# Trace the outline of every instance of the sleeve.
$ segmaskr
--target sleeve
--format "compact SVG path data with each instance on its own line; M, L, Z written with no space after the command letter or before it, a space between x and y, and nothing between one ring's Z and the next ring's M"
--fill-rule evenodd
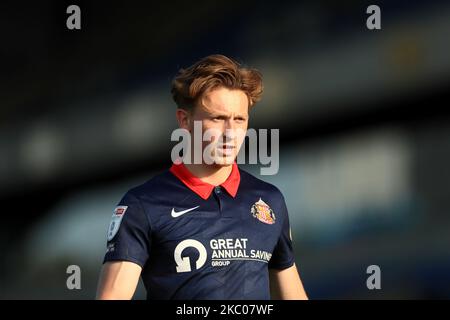
M271 269L277 269L281 270L290 267L294 264L295 260L293 249L291 233L288 212L285 202L284 198L281 194L281 212L279 213L280 219L282 216L282 228L280 236L277 244L274 250L268 267Z
M128 261L136 263L142 267L144 266L148 258L151 244L151 227L148 219L142 207L140 200L129 191L122 199L114 210L108 230L107 237L107 251L105 255L103 263L110 261Z

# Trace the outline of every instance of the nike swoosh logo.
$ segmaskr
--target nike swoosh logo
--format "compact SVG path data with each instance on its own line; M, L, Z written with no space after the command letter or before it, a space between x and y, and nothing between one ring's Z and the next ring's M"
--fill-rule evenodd
M196 207L181 211L177 212L176 212L174 207L171 212L171 216L174 218L176 218L184 214L194 210L198 208L200 206L196 206Z

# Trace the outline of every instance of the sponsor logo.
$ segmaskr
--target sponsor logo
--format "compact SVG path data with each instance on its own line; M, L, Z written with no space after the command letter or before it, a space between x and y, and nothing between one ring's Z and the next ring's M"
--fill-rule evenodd
M232 261L240 260L243 261L254 261L268 263L272 257L272 253L262 250L252 249L248 248L248 238L228 238L224 239L220 238L218 239L211 239L209 242L209 246L211 250L211 267L225 267L230 265ZM195 248L198 252L198 257L195 263L195 269L198 270L204 265L208 257L208 255L205 247L199 240L187 239L179 243L176 247L174 253L174 257L176 264L176 271L179 273L192 271L191 261L190 257L183 257L184 250L190 247Z
M196 270L200 269L205 263L207 258L207 254L206 249L201 242L193 239L188 239L179 243L176 247L174 253L174 257L176 264L176 270L178 273L185 272L191 272L191 262L189 257L182 257L182 254L185 249L189 247L193 247L199 252L199 256L196 262L195 266Z

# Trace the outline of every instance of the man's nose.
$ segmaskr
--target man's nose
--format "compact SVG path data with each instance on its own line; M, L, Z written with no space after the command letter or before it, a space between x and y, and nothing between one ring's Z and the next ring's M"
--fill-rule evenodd
M236 127L235 121L231 117L227 119L224 124L225 124L225 129L229 129L234 130Z
M231 141L235 139L237 135L237 131L235 127L233 126L229 127L227 127L223 133L223 137L225 141Z

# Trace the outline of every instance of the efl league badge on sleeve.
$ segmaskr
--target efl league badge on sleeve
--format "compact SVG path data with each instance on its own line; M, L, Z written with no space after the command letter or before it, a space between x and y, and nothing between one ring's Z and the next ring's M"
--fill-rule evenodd
M122 219L128 207L129 206L117 206L114 211L108 230L107 239L107 241L111 241L117 233L119 229Z
M260 221L267 224L274 224L276 219L275 214L268 204L266 204L261 198L252 206L251 211L252 215Z

